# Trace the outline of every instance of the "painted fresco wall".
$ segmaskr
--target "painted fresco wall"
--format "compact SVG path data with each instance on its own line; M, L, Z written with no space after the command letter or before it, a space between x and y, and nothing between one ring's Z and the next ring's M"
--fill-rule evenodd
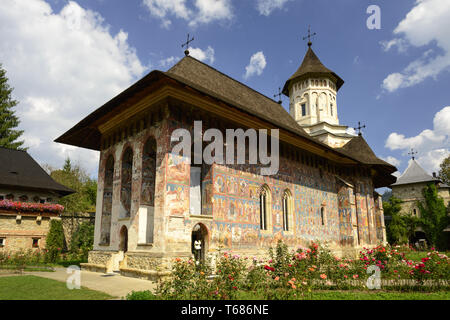
M164 236L165 232L164 215L166 156L168 148L167 123L166 118L168 113L162 113L162 115L147 122L137 122L135 128L128 133L128 137L122 137L111 145L101 151L99 172L94 245L94 250L109 251L117 251L119 246L119 231L124 225L128 230L128 251L140 250L149 251L162 251L165 245ZM112 183L111 223L110 228L110 244L101 243L101 218L105 201L108 199L109 182L105 175L106 160L111 154L114 158L114 170ZM124 153L129 148L132 152L132 162L123 166ZM154 145L144 148L148 139L154 139L156 143L156 150ZM153 208L153 212L149 214L148 208ZM146 219L141 218L142 214L146 214ZM150 224L149 216L153 221L153 225ZM144 233L143 239L138 238ZM129 210L125 209L129 205Z
M345 174L340 177L356 186L356 191L341 184L335 174L288 158L281 157L278 175L266 177L259 175L259 167L254 165L202 165L202 214L191 215L189 209L190 159L171 154L170 136L174 129L183 128L193 132L193 118L186 115L185 120L178 120L165 109L163 118L144 124L140 123L140 128L122 140L102 150L100 159L99 184L95 238L95 250L112 251L119 250L119 230L125 225L128 230L129 265L133 265L132 253L148 253L149 257L154 253L170 256L190 255L191 251L191 239L193 227L200 222L207 230L207 250L222 248L237 251L266 253L269 246L275 245L280 238L291 247L306 246L312 241L325 241L336 247L354 247L359 236L361 246L378 240L378 231L374 225L376 209L373 198L373 189L370 179ZM112 181L112 194L110 240L109 245L101 244L101 214L107 206L109 185L105 173L106 160L111 154L114 158L114 173ZM269 231L260 231L260 205L259 194L261 187L266 184L271 192L271 222ZM282 198L285 190L289 190L292 195L293 210L288 232L283 230ZM126 148L132 150L132 163L123 161ZM150 136L156 140L156 147L144 146ZM148 264L134 263L135 268L150 268ZM321 224L321 208L324 208L325 224ZM129 193L129 202L124 202L124 190ZM129 203L129 215L124 215L125 207ZM154 214L149 214L148 207L154 208Z

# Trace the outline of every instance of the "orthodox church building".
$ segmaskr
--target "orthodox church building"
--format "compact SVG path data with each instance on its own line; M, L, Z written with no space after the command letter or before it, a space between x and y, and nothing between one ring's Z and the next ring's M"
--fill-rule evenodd
M337 97L344 80L324 66L310 46L301 66L286 82L282 92L290 99L289 113L280 104L206 64L187 55L166 72L155 70L93 112L55 141L62 143L100 151L94 249L89 255L89 262L82 267L105 272L119 271L123 274L155 278L167 271L175 259L195 256L199 259L213 258L219 249L250 256L267 255L267 248L281 240L292 248L307 246L313 241L327 243L338 255L353 254L360 248L386 242L381 197L373 189L390 185L397 180L392 174L397 169L377 157L361 135L352 137L346 133L347 127L339 124ZM230 164L222 162L194 164L187 158L173 153L172 132L181 128L194 133L194 121L202 121L202 133L211 128L217 129L225 135L227 129L267 129L271 137L278 128L279 148L279 171L272 175L261 175L262 163L250 164L248 157L258 150L247 150L245 163Z

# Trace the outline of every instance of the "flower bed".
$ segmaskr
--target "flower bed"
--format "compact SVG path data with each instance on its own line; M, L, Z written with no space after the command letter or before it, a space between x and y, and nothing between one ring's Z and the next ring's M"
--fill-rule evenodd
M343 259L333 256L330 251L316 243L312 243L308 249L300 248L295 251L289 251L285 245L280 242L275 249L269 249L270 260L259 260L255 258L241 257L227 252L218 257L214 276L210 277L212 270L208 264L196 265L193 260L176 259L171 278L160 282L155 297L162 299L236 299L242 291L254 294L264 299L298 299L316 290L346 290L353 289L370 291L369 283L377 274L374 269L378 272L380 282L383 290L403 290L425 291L448 290L450 281L450 261L447 256L436 251L429 251L427 257L417 261L405 260L405 255L394 248L379 246L375 248L364 248L357 259Z
M16 202L8 200L0 200L0 209L11 211L22 212L44 212L59 213L63 212L64 208L62 205L57 204L53 204L43 203L45 204L38 203Z

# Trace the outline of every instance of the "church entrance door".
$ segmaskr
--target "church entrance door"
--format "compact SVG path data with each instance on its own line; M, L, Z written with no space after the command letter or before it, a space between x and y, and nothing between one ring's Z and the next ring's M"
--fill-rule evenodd
M192 231L192 238L191 249L196 261L196 263L199 263L205 261L205 259L207 248L207 238L208 234L207 227L200 223L195 225Z
M120 251L125 252L123 253L127 252L128 246L128 231L126 227L127 226L123 226L120 231L120 235L119 250Z

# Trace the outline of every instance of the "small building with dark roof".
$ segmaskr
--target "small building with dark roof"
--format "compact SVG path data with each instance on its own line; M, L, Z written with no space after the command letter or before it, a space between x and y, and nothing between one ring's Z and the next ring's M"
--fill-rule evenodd
M373 246L386 241L381 197L373 190L394 183L396 179L392 174L398 169L376 157L362 136L349 135L337 119L336 95L344 80L322 65L310 47L301 66L286 83L283 92L291 98L290 114L277 102L206 64L189 56L184 57L167 72L155 70L87 116L55 141L71 145L100 151L94 250L89 253L89 262L84 268L153 277L158 275L157 270L168 270L174 259L193 256L197 259L214 258L221 249L254 256L267 255L267 248L282 240L290 247L307 246L313 241L325 242L338 254L355 254L364 246ZM261 173L268 163L258 160L256 164L249 161L252 156L261 155L261 148L250 144L252 133L262 142L262 132L280 143L271 145L271 153L278 161L278 170L269 175ZM214 137L224 138L240 129L247 135L242 149L237 148L233 137L212 154L213 161L201 161ZM173 149L179 142L180 131L193 139L187 145L193 156L181 156ZM231 161L221 161L219 155L225 154L224 147L234 151ZM237 161L238 150L244 150L244 161ZM311 126L325 130L323 134L313 130ZM299 95L307 92L317 100ZM304 103L305 114L298 113ZM192 161L199 154L200 162Z
M45 247L45 241L49 226L50 219L58 217L64 208L57 204L60 198L73 193L74 191L54 181L26 151L16 150L0 147L0 250L7 251L24 250Z

